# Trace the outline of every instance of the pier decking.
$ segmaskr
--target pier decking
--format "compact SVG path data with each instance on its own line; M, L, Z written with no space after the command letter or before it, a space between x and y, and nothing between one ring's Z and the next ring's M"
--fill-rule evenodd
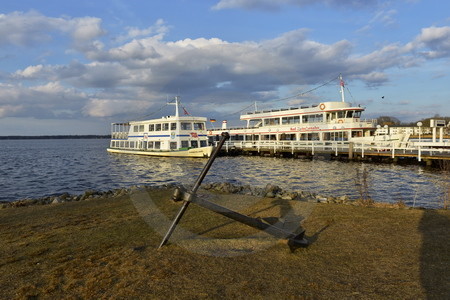
M255 141L251 142L245 141L229 141L225 143L222 152L225 154L241 154L284 157L324 156L348 159L366 159L387 158L393 161L401 159L410 159L431 164L433 160L450 160L450 142L409 142L387 141L356 142L340 141Z

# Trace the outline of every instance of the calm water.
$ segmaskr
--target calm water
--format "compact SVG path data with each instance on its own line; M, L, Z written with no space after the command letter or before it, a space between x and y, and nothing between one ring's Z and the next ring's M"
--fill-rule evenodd
M77 140L0 140L0 200L9 201L26 198L35 198L63 193L80 194L87 189L104 190L143 184L149 185L167 183L192 184L207 160L202 159L170 158L158 158L118 154L110 154L105 151L109 141L105 139L85 139ZM401 200L410 205L433 207L440 207L448 179L444 173L437 171L429 171L419 166L402 166L386 164L375 164L314 160L303 160L249 157L221 157L216 160L205 180L207 182L227 182L264 186L268 183L273 183L287 189L311 191L324 195L347 195L354 198L358 195L355 186L356 171L367 169L370 183L370 194L375 201L394 202Z

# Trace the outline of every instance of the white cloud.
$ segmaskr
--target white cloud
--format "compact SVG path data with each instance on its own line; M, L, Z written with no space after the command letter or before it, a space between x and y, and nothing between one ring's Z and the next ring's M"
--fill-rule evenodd
M133 113L135 114L143 111L147 111L151 104L150 102L146 101L141 101L121 99L98 99L94 98L89 100L83 108L83 113L88 116L93 117L106 117L113 116L119 114Z
M72 111L74 115L77 115L87 99L86 94L73 88L67 88L63 86L58 82L50 82L46 84L27 87L22 85L8 84L0 84L0 89L3 93L0 93L0 109L2 117L27 117L31 116L39 118L55 118L58 111Z
M164 34L168 32L170 27L166 23L163 19L158 19L155 23L155 24L149 27L144 29L140 29L136 27L127 27L127 35L119 37L117 41L123 41L129 39L135 39L135 38L151 36L156 34L160 35Z
M420 34L416 37L414 41L407 46L418 51L427 58L433 59L437 58L448 57L450 56L450 26L438 27L434 27L423 28Z
M40 73L43 69L44 68L43 65L38 65L34 66L30 66L23 70L19 70L15 72L14 77L21 78L31 78L35 77L36 74Z
M101 19L91 17L73 18L55 18L45 16L35 11L29 12L14 12L7 14L0 14L0 46L5 45L27 46L45 43L51 40L55 34L61 33L68 34L72 36L75 47L80 48L85 48L86 44L90 44L93 39L97 38L105 33L101 26Z

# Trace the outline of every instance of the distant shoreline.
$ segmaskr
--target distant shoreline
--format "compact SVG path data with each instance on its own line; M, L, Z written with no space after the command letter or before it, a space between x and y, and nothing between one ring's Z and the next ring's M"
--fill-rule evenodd
M109 139L112 137L109 135L52 135L30 136L24 136L12 135L10 136L0 136L0 140L20 140L41 139Z

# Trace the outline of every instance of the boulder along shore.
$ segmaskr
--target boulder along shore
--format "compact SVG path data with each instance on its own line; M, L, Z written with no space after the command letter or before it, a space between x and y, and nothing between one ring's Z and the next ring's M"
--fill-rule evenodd
M368 206L368 204L375 206L381 206L397 208L408 208L402 203L376 203L351 199L347 196L336 196L323 195L307 191L295 191L285 190L277 185L272 184L268 184L264 187L258 187L247 185L238 185L226 182L221 182L217 183L206 183L201 186L201 189L222 193L244 195L248 195L260 197L275 198L286 200L292 200L323 203L333 203L353 205L359 205ZM89 200L106 197L114 199L127 195L131 195L135 191L141 189L154 190L175 188L179 186L175 184L165 184L163 185L140 185L127 188L120 188L106 191L102 191L89 189L81 194L77 194L61 193L63 194L36 198L29 198L11 201L4 201L0 202L0 208L19 207L34 205L44 205ZM415 207L420 209L422 207Z

